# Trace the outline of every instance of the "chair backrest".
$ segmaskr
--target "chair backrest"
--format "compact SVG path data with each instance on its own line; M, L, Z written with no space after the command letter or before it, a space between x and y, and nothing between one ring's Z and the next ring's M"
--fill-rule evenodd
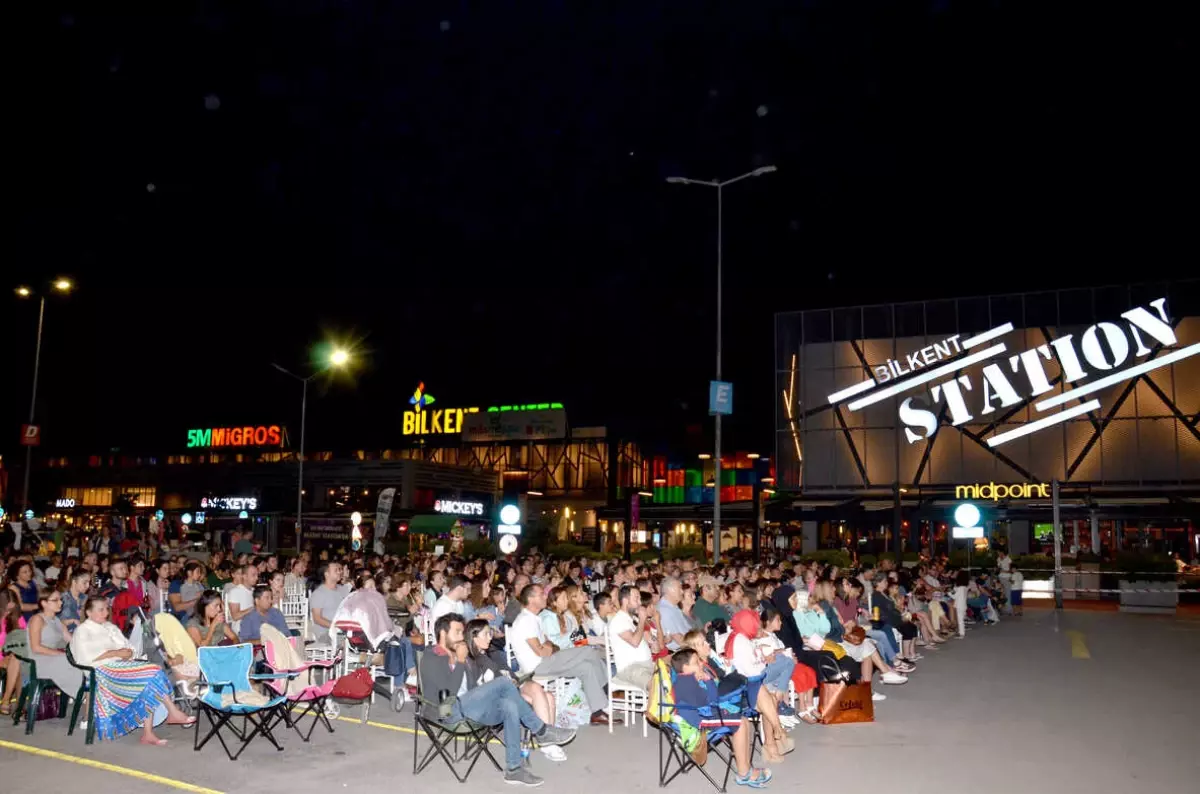
M222 695L231 692L229 687L217 687L210 684L227 682L232 684L232 693L252 692L249 680L249 675L254 655L253 647L249 642L231 646L211 646L198 648L198 663L202 674L210 686L203 696L204 701L215 708L221 708Z
M154 628L165 651L167 656L179 655L187 662L197 663L197 650L195 644L178 619L168 613L159 613L153 618Z
M647 718L654 722L661 724L671 723L675 714L674 681L674 672L666 658L660 658L655 664L655 670L651 678L649 695L646 713Z

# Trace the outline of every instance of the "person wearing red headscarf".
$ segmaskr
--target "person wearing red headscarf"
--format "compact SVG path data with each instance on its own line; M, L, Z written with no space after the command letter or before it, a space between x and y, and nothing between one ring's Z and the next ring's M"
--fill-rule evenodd
M779 693L770 689L764 682L768 663L756 641L761 631L761 624L758 614L751 610L741 610L733 615L730 621L731 631L726 641L724 655L736 671L748 679L749 689L756 690L755 707L761 713L766 729L766 739L763 750L765 759L769 764L782 762L783 756L795 750L795 742L787 736L779 720L778 707ZM783 690L786 695L786 677Z

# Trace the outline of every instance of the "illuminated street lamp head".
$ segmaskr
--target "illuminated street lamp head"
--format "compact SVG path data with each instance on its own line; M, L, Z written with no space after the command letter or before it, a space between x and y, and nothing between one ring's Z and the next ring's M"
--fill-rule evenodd
M60 278L55 281L53 285L56 290L63 292L68 292L73 288L73 284L68 278Z
M758 168L753 171L753 176L760 176L774 172L778 169L773 165L769 165Z
M29 287L25 286L20 286L15 289L15 293L20 297L24 298L32 295L32 291Z
M331 365L339 367L345 365L349 359L349 354L346 350L338 348L332 351L329 358Z

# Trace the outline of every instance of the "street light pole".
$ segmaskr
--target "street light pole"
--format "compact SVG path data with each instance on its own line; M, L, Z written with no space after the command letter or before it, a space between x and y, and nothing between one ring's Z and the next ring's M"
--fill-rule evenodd
M340 367L346 364L349 359L349 355L346 351L334 348L325 365L306 377L302 377L273 362L272 367L302 383L302 404L298 461L297 510L295 529L297 554L302 550L302 527L303 481L307 402L307 387L310 380L334 367Z
M35 421L37 392L40 369L40 357L42 345L46 299L45 291L39 294L39 309L31 399L28 424L32 426ZM26 457L23 480L22 499L22 510L30 509L29 494L32 460L32 444L26 444ZM70 292L74 286L73 282L67 278L60 277L51 284L53 289L64 294ZM35 293L29 286L18 286L15 291L20 298L29 298Z
M775 172L777 168L772 165L758 168L736 177L722 181L712 180L708 181L679 177L668 177L666 181L673 184L697 185L715 188L717 193L717 293L716 322L716 381L722 380L723 315L723 188L747 178L760 176ZM722 414L718 412L715 416L714 455L713 562L714 566L719 562L721 543L721 470Z
M39 303L39 313L35 352L31 401L28 424L33 426L35 419L35 413L40 364L40 356L44 322L45 296L41 295ZM22 493L22 511L30 508L29 495L33 444L27 444Z

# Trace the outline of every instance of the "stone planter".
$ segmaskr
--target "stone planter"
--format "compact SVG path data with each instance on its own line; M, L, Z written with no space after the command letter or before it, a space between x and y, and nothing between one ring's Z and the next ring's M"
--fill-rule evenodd
M1135 592L1143 589L1161 590L1176 587L1171 580L1154 582L1142 580L1120 580L1120 611L1134 613L1174 615L1178 601L1178 592Z
M1064 599L1091 600L1100 600L1100 594L1095 592L1079 592L1100 589L1100 567L1098 563L1079 563L1077 568L1064 570L1063 575ZM1078 589L1073 591L1072 587Z

